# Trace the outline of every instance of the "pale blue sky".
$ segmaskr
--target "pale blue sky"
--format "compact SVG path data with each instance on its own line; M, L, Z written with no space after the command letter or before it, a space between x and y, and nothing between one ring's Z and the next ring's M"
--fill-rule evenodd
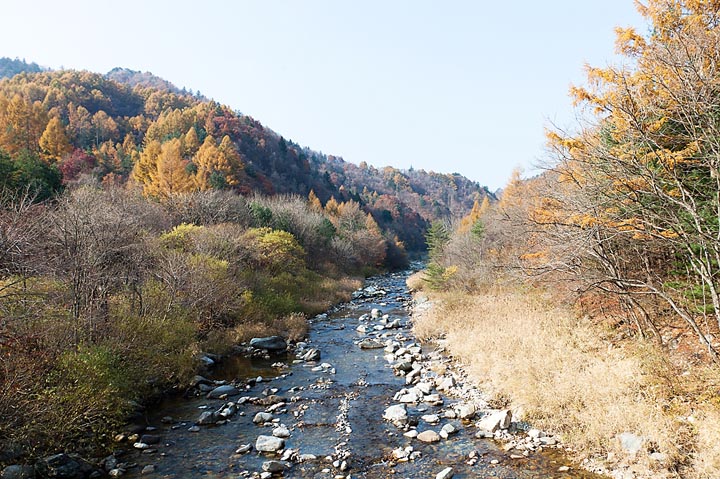
M0 56L19 57L52 68L63 67L105 72L116 66L148 71L240 110L296 142L352 162L461 173L493 189L503 186L515 166L526 167L543 156L544 127L551 121L568 126L573 117L567 86L583 82L582 64L604 65L614 60L614 26L643 25L631 0L459 1L400 0L396 1L284 0L193 1L109 0L11 0L3 2L3 26L0 30Z

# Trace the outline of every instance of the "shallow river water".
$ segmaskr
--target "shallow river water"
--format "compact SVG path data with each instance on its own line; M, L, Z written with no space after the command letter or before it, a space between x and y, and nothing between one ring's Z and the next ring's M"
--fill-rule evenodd
M317 457L293 463L281 475L290 478L433 478L446 467L453 467L454 478L528 478L587 479L600 477L574 468L556 451L534 453L525 458L513 458L494 439L476 439L473 423L443 418L439 424L429 425L419 420L418 431L432 429L437 431L449 421L459 428L459 432L437 443L429 444L403 436L403 430L382 419L384 409L394 404L393 396L405 386L405 378L394 375L382 349L360 349L356 343L367 336L386 334L410 336L409 321L410 296L405 284L407 273L395 273L369 279L366 284L387 294L358 298L337 308L327 316L313 319L307 345L321 350L322 358L318 363L298 362L292 355L253 360L240 356L225 359L212 373L210 379L223 379L244 385L242 396L263 397L274 393L288 403L274 417L291 431L285 446ZM148 452L133 451L123 456L121 461L137 463L124 477L140 477L143 466L153 464L156 470L141 477L214 478L259 477L264 462L281 456L254 451L243 454L234 453L240 446L254 443L259 435L270 435L273 427L252 424L253 417L268 407L246 403L224 425L202 426L198 432L189 431L203 410L217 410L225 401L198 397L169 399L147 413L146 422L153 434L161 435L161 441ZM392 320L400 319L401 329L364 334L356 331L357 326L376 324L358 318L377 307ZM447 409L456 400L445 396L443 406L408 405L408 415L417 417ZM392 450L410 445L421 454L411 462L393 461ZM263 382L244 387L247 379L262 376ZM333 461L345 459L348 467L343 471ZM477 452L477 461L471 465L467 459L472 451ZM316 370L319 363L329 363L332 367ZM272 367L279 362L287 364L289 368ZM564 465L571 466L569 471L557 472ZM424 344L423 353L432 348Z

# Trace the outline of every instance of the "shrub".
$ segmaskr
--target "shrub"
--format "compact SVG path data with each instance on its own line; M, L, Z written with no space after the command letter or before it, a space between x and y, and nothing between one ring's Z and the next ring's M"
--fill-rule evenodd
M53 405L45 412L41 426L33 432L43 438L46 445L62 444L71 440L82 443L88 431L93 432L89 441L93 441L97 438L108 440L109 435L121 424L130 407L128 400L137 397L133 390L134 383L120 355L108 345L83 344L76 349L67 351L60 355L54 369L47 379L47 385L42 395L47 403ZM82 444L88 446L93 444Z

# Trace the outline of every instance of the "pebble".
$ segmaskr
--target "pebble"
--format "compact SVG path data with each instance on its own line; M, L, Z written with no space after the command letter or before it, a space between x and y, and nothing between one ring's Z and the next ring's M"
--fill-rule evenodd
M143 467L142 471L141 469L141 474L145 475L146 474L150 474L155 472L156 470L156 466L151 464Z

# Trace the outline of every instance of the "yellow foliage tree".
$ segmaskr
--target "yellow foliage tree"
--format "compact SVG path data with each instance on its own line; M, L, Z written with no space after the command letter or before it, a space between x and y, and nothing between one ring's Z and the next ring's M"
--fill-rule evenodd
M462 218L458 230L459 233L468 233L471 229L484 214L489 210L490 206L489 200L486 195L483 199L482 203L479 203L477 199L476 199L470 212L466 216Z
M182 157L182 142L176 138L161 145L157 140L150 141L143 151L134 167L132 174L133 179L142 185L144 194L148 196L163 197L178 193L193 191L197 189L191 172L188 167L189 162Z
M41 149L44 159L50 162L58 162L65 154L69 153L72 149L63 125L59 118L53 117L48 123L39 141L39 145Z
M200 146L199 140L197 134L195 127L193 125L186 133L183 140L184 152L185 156L189 158L196 154Z
M319 199L315 193L314 190L311 189L308 196L308 202L312 210L319 212L322 212L323 208L321 203Z
M182 151L182 145L180 139L173 139L162 145L160 157L158 157L157 170L157 176L155 180L152 184L152 190L156 196L168 196L179 193L183 193L192 191L196 189L192 176L188 169L189 162L183 158Z
M24 150L35 152L39 152L39 141L47 125L47 115L40 102L31 102L19 94L15 94L11 99L0 95L0 146L12 156Z

